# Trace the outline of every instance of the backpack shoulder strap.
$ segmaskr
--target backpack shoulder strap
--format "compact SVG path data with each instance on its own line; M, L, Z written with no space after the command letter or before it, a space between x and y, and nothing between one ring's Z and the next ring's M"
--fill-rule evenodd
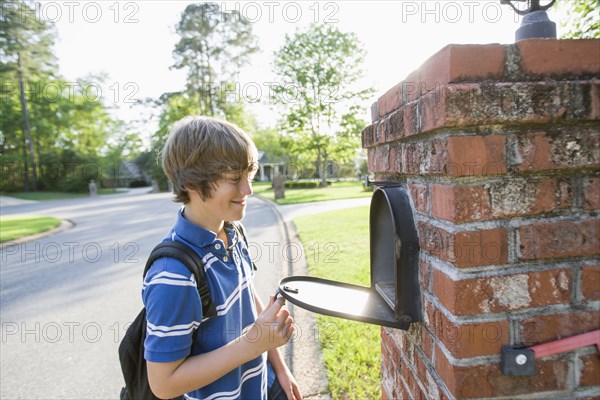
M249 246L247 238L245 233L245 229L242 223L238 221L232 221L232 224L238 233L240 233L242 237L247 248L249 248ZM252 260L251 262L254 270L256 271L257 269L256 265Z
M144 278L153 263L159 258L168 257L174 258L182 262L190 272L194 275L199 293L201 298L203 313L203 318L210 318L216 316L216 308L211 299L202 261L199 255L192 249L183 243L176 241L166 241L158 244L152 251L146 263L144 271Z

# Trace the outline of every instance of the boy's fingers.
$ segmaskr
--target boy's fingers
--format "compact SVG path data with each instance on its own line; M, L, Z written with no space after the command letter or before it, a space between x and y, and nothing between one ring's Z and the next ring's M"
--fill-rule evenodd
M275 318L283 306L285 301L281 298L276 299L278 300L273 300L267 307L264 311L264 314L270 318ZM271 296L272 299L274 299L274 296Z

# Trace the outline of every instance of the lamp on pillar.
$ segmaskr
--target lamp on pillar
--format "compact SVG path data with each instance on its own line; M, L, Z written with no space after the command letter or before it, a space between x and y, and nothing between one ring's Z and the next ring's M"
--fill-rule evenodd
M556 0L551 0L547 5L540 5L541 0L500 0L502 4L507 4L518 14L524 16L521 26L516 32L516 41L535 38L552 38L556 39L557 35L556 30L556 24L550 20L546 12L550 8L555 4ZM528 2L528 7L522 10L516 7L513 2Z

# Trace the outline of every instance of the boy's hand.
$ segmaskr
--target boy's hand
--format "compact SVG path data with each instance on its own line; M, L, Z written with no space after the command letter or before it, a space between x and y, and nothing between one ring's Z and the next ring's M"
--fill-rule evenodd
M275 296L270 296L269 304L257 318L255 322L244 331L243 335L243 339L249 342L256 344L261 353L281 346L289 341L293 333L293 320L290 316L288 310L282 308L286 301L281 297L275 300Z

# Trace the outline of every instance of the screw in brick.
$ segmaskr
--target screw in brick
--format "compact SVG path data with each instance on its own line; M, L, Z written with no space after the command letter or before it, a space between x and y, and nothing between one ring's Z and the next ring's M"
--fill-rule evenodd
M520 354L516 356L515 360L516 364L520 365L524 365L527 361L527 356L523 354Z

